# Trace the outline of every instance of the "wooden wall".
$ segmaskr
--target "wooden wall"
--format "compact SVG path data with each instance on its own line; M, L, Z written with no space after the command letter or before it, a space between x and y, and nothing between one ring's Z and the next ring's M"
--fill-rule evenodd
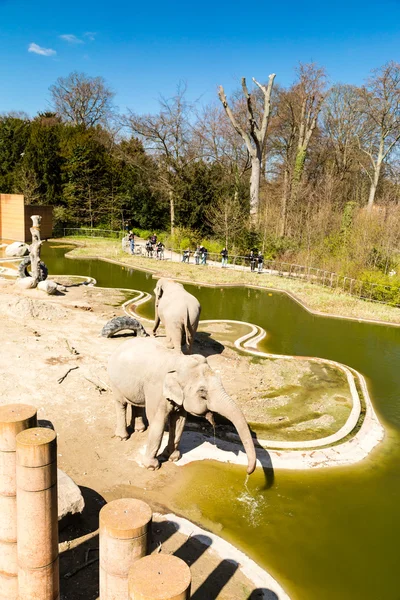
M24 199L23 195L9 194L0 194L0 239L24 241L25 234Z
M40 227L40 236L43 241L52 237L53 219L53 210L52 206L46 205L27 205L24 207L25 223L25 234L24 241L28 243L32 241L30 230L32 226L32 221L30 217L33 215L38 215L42 216Z
M53 223L52 214L53 210L51 206L43 205L24 205L24 199L23 195L11 194L0 194L0 239L31 242L31 237L30 230L32 223L31 216L37 214L42 216L41 227L41 238L46 239L51 238Z

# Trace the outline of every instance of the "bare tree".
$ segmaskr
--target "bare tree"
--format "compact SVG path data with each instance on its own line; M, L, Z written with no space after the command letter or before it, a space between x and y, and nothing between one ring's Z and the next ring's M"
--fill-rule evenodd
M360 150L366 155L369 164L366 171L370 179L370 188L368 202L368 209L371 210L375 201L376 192L380 179L383 164L389 159L391 153L400 139L400 64L392 61L380 68L373 71L373 75L368 81L366 86L362 88L360 110L364 118L362 133L359 137Z
M234 243L235 238L243 229L247 219L243 208L236 197L222 196L214 203L209 207L205 217L217 236L225 239L225 247L228 248L230 244Z
M283 179L281 209L280 235L284 236L286 232L287 220L289 205L293 206L298 199L299 189L303 174L310 142L315 131L324 99L325 79L324 69L312 63L310 64L300 64L298 71L298 79L288 90L282 89L278 91L277 104L277 113L275 119L273 136L275 141L275 147L283 162Z
M271 94L275 77L275 74L270 74L267 87L260 83L253 78L253 81L263 94L264 100L263 112L260 123L257 119L255 111L254 100L248 90L245 78L242 78L242 88L245 99L246 99L248 127L244 128L233 112L227 100L223 86L219 87L218 95L227 115L231 122L235 130L242 138L245 144L251 159L250 198L250 216L253 224L257 222L259 207L259 194L261 170L265 148L265 140L270 116L271 104Z
M169 197L170 207L171 236L174 232L175 220L175 205L177 189L177 181L184 180L186 167L198 158L198 150L193 141L193 131L189 117L191 106L185 99L186 87L179 86L176 95L170 99L160 99L160 112L155 115L140 115L130 112L124 119L126 125L142 142L144 147L157 161L160 183L167 192Z
M83 73L73 72L66 77L59 77L56 82L49 88L51 93L54 108L64 121L70 122L76 125L82 125L86 127L92 127L100 123L105 124L113 113L113 108L112 101L115 94L106 84L105 80L101 77L91 77Z

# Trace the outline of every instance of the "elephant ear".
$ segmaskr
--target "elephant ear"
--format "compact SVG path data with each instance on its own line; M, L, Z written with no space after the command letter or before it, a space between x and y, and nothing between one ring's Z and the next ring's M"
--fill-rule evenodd
M163 385L163 395L169 400L180 406L184 405L183 404L183 391L178 379L176 371L171 371L166 374Z

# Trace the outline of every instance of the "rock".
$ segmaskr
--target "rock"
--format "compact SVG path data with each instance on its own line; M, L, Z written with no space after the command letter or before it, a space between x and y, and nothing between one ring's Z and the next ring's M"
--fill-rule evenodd
M80 514L83 512L85 505L84 499L79 488L75 483L66 473L59 469L58 470L58 520L59 522L74 514Z
M50 280L43 280L45 281L40 281L37 286L38 289L45 292L50 295L52 295L56 293L58 285L54 281Z
M34 288L36 284L34 278L30 277L26 277L22 278L18 278L15 283L19 288L23 289L27 289Z
M8 257L21 257L25 256L29 254L29 249L28 245L22 242L13 242L6 247L5 254Z

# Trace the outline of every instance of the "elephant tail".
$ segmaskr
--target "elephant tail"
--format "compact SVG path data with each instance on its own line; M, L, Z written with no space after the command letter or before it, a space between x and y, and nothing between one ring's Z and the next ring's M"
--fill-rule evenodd
M190 318L189 311L187 311L186 318L184 323L186 342L187 345L190 349L193 342L195 332L192 326Z

